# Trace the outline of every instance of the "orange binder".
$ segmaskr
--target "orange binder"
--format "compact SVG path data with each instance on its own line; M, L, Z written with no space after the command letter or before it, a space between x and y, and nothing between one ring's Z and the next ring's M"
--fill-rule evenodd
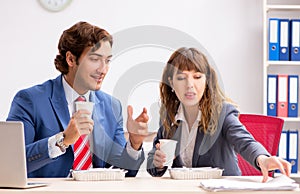
M288 75L278 75L278 82L277 86L278 86L277 90L278 94L277 93L278 98L276 99L278 100L277 105L277 116L280 117L288 117Z

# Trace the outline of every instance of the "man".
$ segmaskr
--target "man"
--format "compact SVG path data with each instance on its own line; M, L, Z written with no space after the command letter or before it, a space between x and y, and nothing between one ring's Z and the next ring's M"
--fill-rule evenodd
M132 117L133 111L131 106L128 107L128 113L127 126L129 134L129 140L127 144L124 137L122 111L120 102L116 99L100 90L102 83L109 68L109 63L112 56L112 45L113 41L111 35L103 29L85 22L78 22L70 28L64 31L60 38L58 46L59 53L55 59L55 67L62 73L57 78L18 92L14 98L11 107L7 120L20 121L24 122L26 148L28 177L67 177L71 169L74 168L74 159L78 158L78 154L74 154L75 147L74 144L85 134L89 134L84 146L88 145L92 153L92 168L100 168L113 166L128 169L126 176L135 176L137 171L144 159L144 154L141 148L143 140L148 132L147 124L148 118L147 111L145 108L139 116L134 120ZM87 110L75 111L74 102L79 97L94 103L93 114ZM85 116L92 114L92 118Z

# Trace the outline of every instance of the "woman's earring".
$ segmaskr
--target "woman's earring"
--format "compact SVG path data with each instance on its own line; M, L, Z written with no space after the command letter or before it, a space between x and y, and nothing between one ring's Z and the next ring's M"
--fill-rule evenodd
M174 90L173 87L171 91L174 93Z

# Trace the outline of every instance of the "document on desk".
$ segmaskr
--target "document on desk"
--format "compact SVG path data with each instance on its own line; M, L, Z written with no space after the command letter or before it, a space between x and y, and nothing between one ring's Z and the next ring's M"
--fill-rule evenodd
M254 179L239 177L228 177L220 179L212 179L202 180L200 183L200 187L204 189L205 190L217 192L215 191L243 191L247 190L256 191L262 190L266 191L281 190L294 190L300 187L299 186L293 179L283 175L275 178L268 178L271 179L267 182L265 183L261 183L262 177L258 179Z

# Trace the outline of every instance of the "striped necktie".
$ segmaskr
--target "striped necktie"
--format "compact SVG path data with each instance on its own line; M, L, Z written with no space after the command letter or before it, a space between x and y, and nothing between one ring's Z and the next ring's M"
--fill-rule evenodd
M92 167L92 158L90 150L89 140L88 135L84 134L79 137L79 139L75 142L74 147L74 157L73 170L86 170ZM85 97L84 96L80 96L74 101L86 101Z

